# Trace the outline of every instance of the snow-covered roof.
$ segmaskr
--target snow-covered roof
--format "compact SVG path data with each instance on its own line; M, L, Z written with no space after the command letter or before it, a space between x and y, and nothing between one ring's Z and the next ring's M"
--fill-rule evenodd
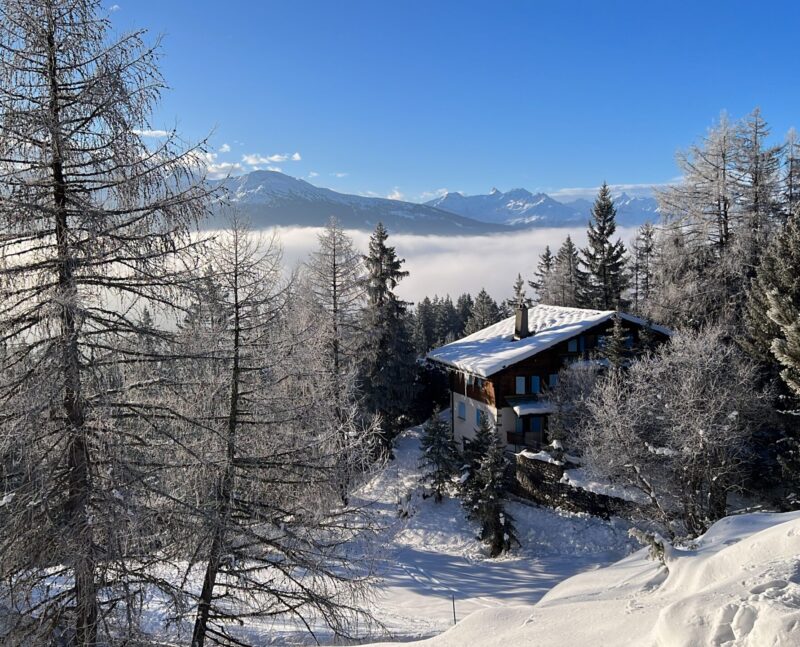
M488 377L518 362L533 356L594 326L612 318L616 312L612 310L604 311L544 305L536 305L528 310L528 325L533 334L520 340L514 340L515 316L510 317L461 339L431 351L427 356L430 360L444 364L481 377ZM648 326L646 320L621 312L622 319L643 326ZM669 329L655 325L650 325L652 329L667 335L672 334Z
M554 406L549 400L535 399L530 398L522 399L511 397L506 398L517 416L532 415L539 415L552 413L556 410Z

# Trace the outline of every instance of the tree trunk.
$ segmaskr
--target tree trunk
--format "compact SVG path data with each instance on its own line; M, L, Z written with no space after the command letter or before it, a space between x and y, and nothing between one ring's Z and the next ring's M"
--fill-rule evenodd
M48 17L48 56L49 106L51 145L51 169L55 210L55 227L58 255L57 263L58 285L57 293L61 303L61 347L64 388L63 406L65 415L67 439L68 493L66 508L67 522L77 543L74 549L75 643L81 646L96 645L98 612L97 589L95 580L96 558L88 508L90 493L90 455L86 436L84 404L81 397L81 370L75 313L77 296L69 238L69 226L67 214L66 184L63 172L58 78L53 18L51 13Z
M234 267L233 296L234 317L233 326L233 360L227 434L226 464L219 483L217 503L217 516L205 574L203 587L200 595L196 620L193 631L192 647L203 647L212 605L214 589L223 554L230 515L233 489L236 434L238 423L239 386L240 378L240 323L238 238L238 231L234 240L235 263Z

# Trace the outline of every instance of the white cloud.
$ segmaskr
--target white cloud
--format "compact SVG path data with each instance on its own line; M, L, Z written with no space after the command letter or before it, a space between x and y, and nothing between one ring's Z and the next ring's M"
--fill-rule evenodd
M273 166L269 166L268 165L267 170L277 172L283 172L282 168L281 167Z
M392 191L386 196L387 199L394 200L404 200L405 196L399 189L398 187L394 187Z
M653 190L667 187L681 181L681 177L676 177L667 182L655 183L610 184L609 187L613 193L625 192L634 197L645 197L652 196ZM592 200L596 197L600 187L585 187L565 188L554 190L545 190L546 193L555 199L561 201L566 201L578 199L585 199Z
M242 162L249 165L254 166L260 164L269 164L280 163L288 161L299 161L302 159L300 153L296 152L292 154L274 154L265 156L257 153L243 155Z
M220 179L228 176L237 175L245 172L245 168L238 162L222 162L220 163L212 163L207 165L207 174L210 179Z
M585 228L538 228L525 231L502 234L470 236L426 236L390 233L390 244L395 246L399 256L406 259L404 267L411 274L398 285L398 295L416 303L426 296L450 294L454 298L467 291L474 295L484 286L496 300L512 297L513 279L521 272L524 279L531 279L539 256L547 244L552 249L558 249L568 233L578 247L586 244ZM322 230L317 228L288 228L279 228L287 269L306 260L307 256L318 245L317 234ZM348 234L360 250L367 250L370 232L348 230ZM619 227L617 232L627 242L635 235L636 229Z
M314 171L310 171L308 174L308 177L311 178L315 178L319 176L319 173L318 173Z
M345 177L349 174L345 172L335 172L329 174L334 177L341 178Z
M137 135L148 138L161 138L168 137L171 133L170 131L157 129L133 129L132 132Z
M429 201L433 199L438 197L442 197L450 191L446 188L441 188L430 191L426 191L422 192L419 196L420 201L424 202Z
M224 143L219 147L218 152L221 153L226 153L230 152L231 148L229 144L225 143Z
M111 12L111 13L119 11L121 9L120 5L116 4L114 4L109 7L109 12Z

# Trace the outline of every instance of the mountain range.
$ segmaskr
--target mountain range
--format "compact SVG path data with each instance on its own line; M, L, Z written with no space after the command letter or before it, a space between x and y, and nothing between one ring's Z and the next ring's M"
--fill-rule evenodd
M373 197L344 194L274 171L254 171L247 174L213 182L225 188L232 203L249 218L256 228L275 226L323 226L332 215L339 219L344 228L370 230L380 221L393 233L456 235L471 235L505 232L538 227L584 227L588 221L592 202L584 199L561 202L544 193L532 193L524 189L515 189L505 192L494 189L489 194L468 196L453 191L423 204ZM653 197L635 197L622 193L614 197L620 226L633 226L658 218L657 202ZM210 225L218 224L216 217Z

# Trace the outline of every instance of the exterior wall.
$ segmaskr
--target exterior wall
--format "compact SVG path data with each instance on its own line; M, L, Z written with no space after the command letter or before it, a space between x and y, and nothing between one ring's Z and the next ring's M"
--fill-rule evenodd
M508 433L514 433L516 429L516 424L517 416L511 407L501 407L498 411L496 430L501 439L508 441ZM507 448L511 451L518 451L515 445L507 442Z
M471 378L456 370L450 370L450 381L454 434L457 442L462 443L464 438L473 438L475 430L475 409L480 408L490 414L490 421L495 424L498 433L510 450L519 451L522 447L518 436L509 438L509 433L516 434L517 417L506 398L516 396L516 377L526 377L526 397L536 397L547 398L549 376L557 373L569 363L594 356L598 348L599 337L610 335L613 321L606 321L571 338L577 340L577 350L570 350L570 340L566 340L515 364L483 380ZM641 327L631 322L623 321L624 330L632 334L634 347L638 345ZM540 378L540 392L536 394L530 393L530 379L533 375ZM464 421L458 418L458 401L465 401L466 415ZM653 337L656 342L664 342L668 337L653 330ZM548 415L543 415L544 442L547 443Z
M476 413L480 409L488 418L490 424L497 424L498 412L494 407L475 399L454 392L452 393L453 425L453 429L454 437L459 448L463 449L463 443L464 439L470 440L474 437L477 428ZM458 416L458 403L464 403L465 407L465 415L463 419Z

